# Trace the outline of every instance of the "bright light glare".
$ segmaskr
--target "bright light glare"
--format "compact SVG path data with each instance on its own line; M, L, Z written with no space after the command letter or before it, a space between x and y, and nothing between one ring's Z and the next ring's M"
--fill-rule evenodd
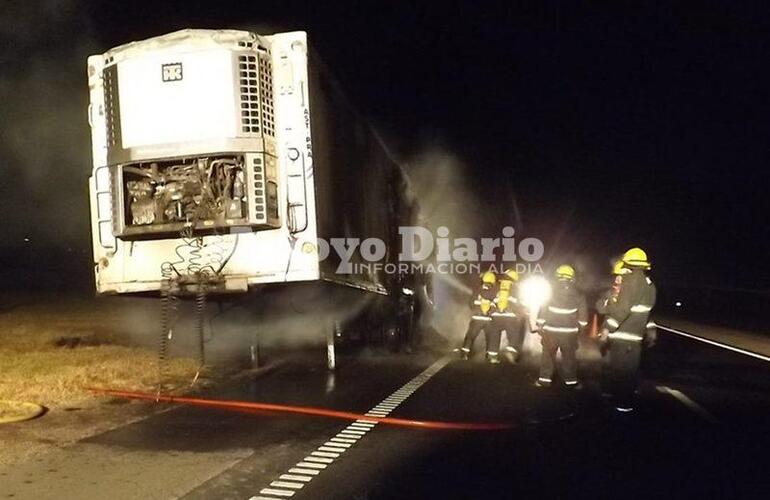
M550 299L551 295L551 286L547 280L541 276L530 276L521 283L519 291L521 302L532 311L537 311L544 303Z
M406 295L410 296L414 294L414 292L412 289L406 288L402 288L402 291L404 295Z
M675 304L676 307L680 307L682 306L682 302L678 301Z

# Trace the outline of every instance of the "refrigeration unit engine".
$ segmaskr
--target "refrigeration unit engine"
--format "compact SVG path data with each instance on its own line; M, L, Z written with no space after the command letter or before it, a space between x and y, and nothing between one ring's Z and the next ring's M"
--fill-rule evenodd
M267 229L280 227L271 59L268 49L250 36L247 43L237 32L218 32L209 37L193 32L178 33L116 48L104 55L89 57L89 73L94 80L100 79L102 89L92 88L91 122L103 121L105 163L112 180L110 188L114 214L112 233L123 240L177 236L186 227L196 234L215 231L226 232L239 227ZM101 142L94 136L94 146Z

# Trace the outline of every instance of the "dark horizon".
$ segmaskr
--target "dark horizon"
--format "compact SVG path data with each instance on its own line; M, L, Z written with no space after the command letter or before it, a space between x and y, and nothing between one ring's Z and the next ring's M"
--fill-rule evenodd
M567 259L589 259L598 269L630 245L644 246L654 261L656 276L662 283L762 290L770 288L770 270L761 264L768 249L768 232L762 220L767 180L761 166L768 161L768 113L766 57L770 36L762 4L654 5L592 9L564 2L525 8L454 3L393 6L384 3L380 10L295 2L169 2L137 5L71 1L43 1L40 7L14 1L0 22L0 94L3 129L0 133L0 163L5 180L0 189L3 248L26 248L21 239L87 256L90 247L87 184L90 162L85 56L125 43L189 27L250 29L260 32L306 29L312 42L350 95L405 164L413 163L427 151L441 151L462 165L460 179L475 197L484 216L476 235L496 234L503 225L516 225L518 234L544 238L547 250Z

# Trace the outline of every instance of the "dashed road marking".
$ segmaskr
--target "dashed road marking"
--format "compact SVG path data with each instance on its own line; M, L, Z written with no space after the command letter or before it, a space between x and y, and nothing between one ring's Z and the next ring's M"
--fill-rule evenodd
M261 489L258 496L253 496L248 500L274 500L291 497L317 476L345 452L369 432L374 429L379 422L375 420L359 419L343 429L279 477L270 483L270 487ZM448 356L437 361L425 370L366 413L366 417L386 417L426 382L443 368L451 360Z
M279 497L290 497L294 495L296 491L288 490L282 490L269 488L265 488L259 491L261 495L273 495Z
M340 443L351 444L355 444L356 440L337 437L335 437L330 439L330 441Z
M300 467L304 468L305 467L319 469L324 469L328 466L326 464L312 463L302 461L304 462L298 462L297 466Z
M348 430L344 431L345 434L349 434L362 436L365 435L368 430L366 431L358 430L354 428L348 428Z
M346 443L336 442L332 440L335 438L331 438L333 439L324 443L324 446L331 447L336 447L343 448L345 449L350 447L351 445L350 443Z
M304 487L304 484L300 483L284 481L274 481L270 483L271 487L279 488L283 488L300 489Z
M284 474L279 477L280 480L294 481L309 482L312 478L312 477L293 474Z
M289 469L289 473L296 474L314 475L318 475L319 471L314 469L310 469L297 467Z
M336 458L345 451L344 449L336 448L330 448L327 446L322 446L318 449L324 452L331 452L324 455L324 456L328 457L329 456L333 458Z
M719 423L718 419L715 417L704 408L680 391L666 386L657 386L658 391L660 392L669 394L700 416L700 417L709 422L714 424Z

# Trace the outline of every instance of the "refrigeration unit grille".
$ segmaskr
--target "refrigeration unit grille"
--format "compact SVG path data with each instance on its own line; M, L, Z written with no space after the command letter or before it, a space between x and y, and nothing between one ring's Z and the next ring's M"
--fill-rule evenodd
M117 66L112 65L104 69L103 76L104 102L104 110L106 122L107 144L108 147L118 147L120 144L120 131L119 98L117 74Z
M260 79L259 77L260 94L262 97L262 118L265 135L274 137L275 133L273 93L272 74L272 65L268 58L261 56L259 59Z
M257 157L253 159L254 183L254 215L257 220L265 220L265 192L264 171L262 158Z
M262 134L266 136L275 137L275 130L272 73L272 67L268 57L249 54L238 55L239 88L240 92L241 129L243 133L255 134Z
M241 116L242 132L249 133L261 133L260 123L259 96L259 90L258 86L256 56L252 55L240 55L238 58Z

